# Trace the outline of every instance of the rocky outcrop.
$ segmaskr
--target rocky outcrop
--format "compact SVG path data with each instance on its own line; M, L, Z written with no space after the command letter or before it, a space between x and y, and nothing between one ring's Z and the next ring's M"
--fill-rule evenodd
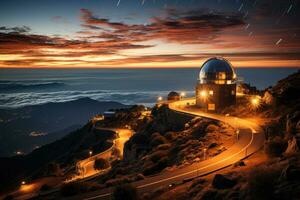
M136 160L142 154L148 150L150 140L147 135L139 133L138 133L134 135L125 143L123 153L123 157L124 161L131 162Z
M298 152L299 151L299 147L298 146L296 137L292 137L288 142L288 146L285 152L285 155L290 155Z
M168 131L179 131L184 129L186 123L193 119L193 117L185 114L184 113L180 113L169 109L167 105L161 105L163 106L158 106L153 108L152 113L154 119L152 125L152 132L157 132L164 133Z
M193 119L191 116L176 112L169 109L167 105L160 105L162 106L157 106L152 109L152 118L148 120L148 121L144 123L144 127L139 129L137 133L128 141L124 147L124 160L131 162L137 159L146 152L154 145L150 143L152 142L152 135L156 133L163 135L170 131L180 131L185 128L185 124Z
M288 165L283 169L280 177L280 181L299 181L300 179L300 170L299 166L297 166L294 164L290 164Z
M296 135L299 127L296 126L299 125L300 121L300 111L296 111L296 112L288 114L287 116L286 123L286 133L290 136Z
M237 182L236 181L226 177L225 176L220 174L216 174L213 180L212 185L214 188L219 189L226 189L231 188L236 185Z
M246 166L245 162L242 160L239 161L234 164L234 167L241 167Z
M265 104L270 105L274 105L276 102L276 100L272 94L270 90L267 90L264 94L263 98L262 99Z
M272 94L277 98L278 102L279 103L287 105L291 105L296 103L295 100L298 100L299 103L300 95L300 69L298 72L291 75L286 78L279 81L272 89Z

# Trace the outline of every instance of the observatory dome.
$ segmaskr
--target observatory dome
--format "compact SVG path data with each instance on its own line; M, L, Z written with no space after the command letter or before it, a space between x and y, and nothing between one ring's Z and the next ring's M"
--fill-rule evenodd
M235 81L236 77L236 75L232 66L229 61L228 61L223 58L218 58L214 57L216 58L211 58L206 61L202 66L200 70L199 77L199 83L203 83L226 84L231 84Z

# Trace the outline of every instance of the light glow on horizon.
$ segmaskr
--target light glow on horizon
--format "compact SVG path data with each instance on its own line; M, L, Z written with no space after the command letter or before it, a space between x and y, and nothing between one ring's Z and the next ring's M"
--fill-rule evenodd
M220 2L210 4L209 13L205 2L195 1L191 5L185 1L175 2L168 2L168 6L162 1L153 2L145 1L142 6L131 1L127 2L104 0L100 2L82 1L71 5L67 0L61 0L59 5L46 2L21 2L17 6L9 1L1 1L0 6L0 18L4 19L0 29L0 68L171 68L200 67L207 58L218 56L225 57L236 67L300 67L300 29L294 25L299 16L296 6L291 8L289 3L275 2L270 6L279 5L290 11L284 17L271 14L267 16L261 16L260 10L262 5L258 3L254 6L246 4L237 10L237 3ZM30 14L38 8L47 5L51 8L46 12L41 12L36 15ZM57 9L69 10L57 16ZM4 9L8 4L12 10L11 13ZM280 17L280 23L274 24L276 17ZM26 5L28 12L21 8ZM248 13L247 17L243 16L244 12ZM112 14L118 12L118 15Z

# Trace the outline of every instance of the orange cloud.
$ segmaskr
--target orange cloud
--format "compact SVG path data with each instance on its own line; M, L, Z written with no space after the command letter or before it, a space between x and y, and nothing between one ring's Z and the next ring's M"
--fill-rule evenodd
M238 66L300 66L300 41L299 37L292 38L287 36L287 30L283 28L275 30L266 29L263 33L255 33L249 37L243 30L246 24L245 19L240 14L215 12L207 13L202 10L186 11L181 11L170 9L165 17L153 17L148 24L128 24L121 22L113 22L108 19L96 17L92 12L86 9L81 9L81 25L82 29L77 32L78 36L74 39L68 39L61 37L55 37L43 35L31 34L29 27L0 27L0 67L20 67L24 66L35 67L47 66L52 67L113 67L132 66L150 67L169 66L178 67L182 66L193 67L198 66L201 61L211 56L224 56L231 60ZM161 43L178 45L178 53L162 51L158 50ZM145 55L139 53L144 49L150 49L156 47L153 51ZM278 38L283 38L283 42L279 45L275 45ZM300 29L295 27L293 31L300 34ZM188 49L191 45L200 52ZM130 50L130 54L125 53Z

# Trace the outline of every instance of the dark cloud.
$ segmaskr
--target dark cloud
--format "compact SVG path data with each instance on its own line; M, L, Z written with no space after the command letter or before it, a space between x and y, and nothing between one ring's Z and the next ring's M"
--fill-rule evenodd
M173 42L188 43L194 44L197 43L205 43L215 38L223 31L230 28L242 27L245 23L243 19L239 14L229 13L222 13L218 12L212 13L208 13L202 10L196 10L188 11L184 12L175 10L168 10L169 15L164 18L152 18L152 24L149 25L149 27L153 32L149 37L156 38L162 38Z
M120 22L112 22L108 19L102 18L98 18L90 11L86 9L81 9L83 22L82 26L85 28L96 29L102 30L102 34L97 36L100 38L118 38L119 40L123 39L133 41L143 41L153 39L164 39L172 42L185 43L203 43L217 37L217 34L226 29L238 27L245 25L244 19L241 15L233 13L222 13L218 12L212 13L208 13L202 10L193 10L184 12L172 9L173 10L167 10L167 17L155 17L151 19L150 23L143 25L140 24L130 25Z
M15 27L11 27L1 26L0 28L0 32L9 33L26 33L31 31L31 29L27 26Z

